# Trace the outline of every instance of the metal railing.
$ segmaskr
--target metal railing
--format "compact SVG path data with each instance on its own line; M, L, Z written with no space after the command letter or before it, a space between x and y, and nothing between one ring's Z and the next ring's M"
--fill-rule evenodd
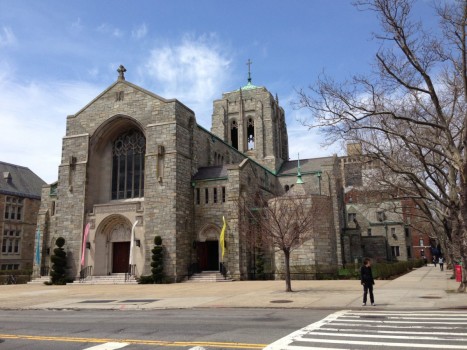
M49 276L50 272L50 268L48 267L41 267L40 270L40 276Z
M92 266L88 266L84 268L80 271L80 282L82 282L86 279L92 276Z
M125 274L125 282L129 281L131 276L135 276L136 272L136 264L133 264L128 266L128 270Z

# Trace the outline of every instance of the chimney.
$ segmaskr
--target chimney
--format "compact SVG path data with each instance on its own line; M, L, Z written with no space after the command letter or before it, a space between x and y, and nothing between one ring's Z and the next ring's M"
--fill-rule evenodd
M347 146L347 155L350 156L357 156L362 155L362 147L361 143L348 143Z

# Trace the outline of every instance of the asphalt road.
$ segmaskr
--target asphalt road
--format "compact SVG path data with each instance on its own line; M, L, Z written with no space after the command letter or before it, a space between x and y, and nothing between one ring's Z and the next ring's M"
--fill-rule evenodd
M72 350L93 349L117 349L109 345L102 347L109 342L130 343L123 349L188 349L199 346L211 349L259 349L311 323L316 322L334 312L329 310L281 309L194 309L131 311L84 310L78 311L70 310L50 311L46 310L0 311L0 350L49 350L68 349Z

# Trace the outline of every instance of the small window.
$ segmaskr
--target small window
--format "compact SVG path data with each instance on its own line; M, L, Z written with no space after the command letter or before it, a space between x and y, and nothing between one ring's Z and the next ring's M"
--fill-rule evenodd
M218 202L217 192L217 188L214 188L213 191L213 202L216 203Z
M290 189L289 185L285 185L284 188L285 192L288 192Z
M205 188L205 203L208 204L209 202L209 189L207 188Z
M17 239L15 240L14 241L13 252L15 253L19 253L19 240Z
M410 227L405 227L404 229L406 239L407 238L409 238L410 234Z
M200 188L196 188L196 204L199 205L200 203Z
M424 247L424 242L423 238L420 238L419 241L419 245L420 247Z
M226 199L226 191L225 187L222 187L222 202L225 203Z
M356 213L348 213L348 223L352 223L356 221Z
M412 257L411 251L411 247L409 246L405 247L407 248L407 257L410 258Z
M367 229L367 234L368 236L372 236L372 229L370 228Z
M400 247L398 246L391 246L391 250L393 258L394 257L399 257L400 255Z
M385 220L385 213L382 211L378 211L377 214L377 220L381 222Z

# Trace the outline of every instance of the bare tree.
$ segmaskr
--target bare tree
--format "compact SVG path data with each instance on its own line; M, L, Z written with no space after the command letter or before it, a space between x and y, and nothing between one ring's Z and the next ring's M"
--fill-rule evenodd
M376 55L375 70L372 75L353 77L349 82L339 83L326 76L320 78L309 92L299 91L299 106L309 108L312 113L312 120L304 121L309 127L322 127L330 143L339 140L361 142L367 154L380 160L385 167L398 176L399 181L391 183L407 196L411 196L423 203L427 216L431 216L436 224L443 227L444 237L457 258L462 258L464 268L467 264L467 155L465 151L467 144L467 36L467 0L447 1L435 9L440 22L440 31L425 27L423 23L412 19L414 0L364 0L355 2L358 8L374 12L380 21L381 33L374 36L382 45ZM459 289L465 291L467 280L464 269L464 279Z
M316 233L315 226L323 216L325 206L321 205L314 200L313 196L302 194L295 194L291 191L285 195L267 200L260 192L253 194L244 196L239 198L239 205L244 236L245 239L256 248L269 248L275 251L282 251L284 259L286 292L292 292L291 282L290 263L291 253L305 243L314 238Z

